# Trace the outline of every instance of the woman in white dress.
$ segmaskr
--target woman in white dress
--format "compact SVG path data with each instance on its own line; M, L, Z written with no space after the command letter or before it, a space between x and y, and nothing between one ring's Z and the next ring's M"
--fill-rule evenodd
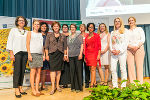
M107 85L108 83L109 69L110 60L109 51L109 47L110 35L105 24L103 23L101 23L98 28L98 34L100 35L101 39L101 59L100 57L101 61L101 66L102 66L106 67L105 68L105 80L104 78L104 74L102 68L103 67L99 68L101 67L97 67L98 69L101 80L100 85Z

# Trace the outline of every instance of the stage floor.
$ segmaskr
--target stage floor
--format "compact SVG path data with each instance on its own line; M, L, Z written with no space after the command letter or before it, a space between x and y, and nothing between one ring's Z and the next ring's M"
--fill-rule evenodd
M68 88L62 89L62 92L55 91L57 92L53 95L51 95L49 94L51 89L50 90L50 85L46 85L47 88L48 89L41 92L45 94L46 95L42 95L39 97L35 97L31 95L31 88L29 87L24 87L24 89L28 94L26 95L21 97L20 99L16 98L14 93L14 89L1 89L0 92L0 100L83 100L83 98L89 95L90 95L89 90L90 89L85 88L87 89L83 88L83 92L75 93L77 92L71 92L70 88ZM144 78L144 81L148 81L150 84L150 79L148 78ZM109 82L109 86L111 87L111 82Z

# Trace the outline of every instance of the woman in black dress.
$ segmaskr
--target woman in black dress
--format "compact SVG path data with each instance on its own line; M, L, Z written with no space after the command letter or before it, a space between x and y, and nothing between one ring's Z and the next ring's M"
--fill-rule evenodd
M42 71L41 71L41 90L45 90L46 70L49 70L49 62L47 60L43 59L44 61L43 61L43 67L42 67ZM43 47L45 45L46 37L47 36L49 30L49 27L48 24L46 22L42 22L40 23L40 30L39 31L42 33L42 36L43 36ZM44 52L44 57L45 57L45 52ZM45 49L45 48L44 49ZM44 50L45 51L45 50Z
M48 60L50 65L50 75L52 87L52 89L50 93L50 95L54 94L55 90L55 79L56 81L56 88L60 93L61 91L61 90L59 86L59 82L61 74L62 69L63 71L64 60L68 59L67 58L67 43L66 36L62 34L61 35L59 31L61 27L59 23L60 22L55 22L57 21L53 22L51 26L53 30L53 32L47 35L45 45L46 56L46 60Z

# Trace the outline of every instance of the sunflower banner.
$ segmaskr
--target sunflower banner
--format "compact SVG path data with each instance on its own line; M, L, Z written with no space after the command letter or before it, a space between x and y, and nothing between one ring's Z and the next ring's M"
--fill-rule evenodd
M6 51L7 40L9 33L11 29L11 28L15 27L15 19L17 18L13 17L0 16L0 89L5 88L12 88L13 86L12 87L13 83L13 77L12 79L13 74L14 65L13 67L13 61L10 60L10 57L9 52ZM27 19L28 20L28 24L26 28L28 30L30 30L30 21L31 20ZM27 63L27 67L26 72L29 72L29 67ZM26 80L28 80L27 78Z

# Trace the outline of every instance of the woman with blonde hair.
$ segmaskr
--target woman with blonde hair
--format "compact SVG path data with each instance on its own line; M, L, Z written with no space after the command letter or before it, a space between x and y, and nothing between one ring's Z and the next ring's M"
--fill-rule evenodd
M136 27L136 18L134 17L129 17L128 22L130 27L128 37L129 37L129 41L127 53L127 57L128 71L130 83L133 83L133 80L136 80L135 65L136 64L137 80L139 80L142 85L143 81L143 70L144 56L145 54L144 49L144 45L143 45L145 41L145 35L143 29L140 27Z
M40 22L38 20L34 20L33 23L33 31L29 31L27 35L26 45L28 54L29 65L31 69L30 72L30 82L32 91L32 95L35 96L39 96L44 94L42 93L40 93L39 90L40 75L41 71L41 67L43 67L43 57L46 58L43 55L43 40L42 33L39 32L40 26ZM35 87L34 85L35 82Z
M114 31L111 32L110 43L111 59L111 65L112 79L112 83L114 88L118 88L118 82L117 69L116 71L117 67L117 64L118 60L119 60L121 72L121 79L123 80L127 80L126 64L127 51L127 47L128 43L126 42L128 42L127 37L127 31L128 33L127 29L124 28L124 25L122 19L119 17L118 17L114 19ZM126 82L124 82L121 84L121 88L126 87Z
M105 68L105 78L104 80L104 75L103 71L101 67L97 67L97 69L98 69L101 80L100 85L107 85L108 83L109 70L110 60L109 49L110 35L105 24L104 23L100 23L102 24L99 24L98 31L99 36L100 34L101 42L101 59L100 57L101 61L101 66L104 66Z

